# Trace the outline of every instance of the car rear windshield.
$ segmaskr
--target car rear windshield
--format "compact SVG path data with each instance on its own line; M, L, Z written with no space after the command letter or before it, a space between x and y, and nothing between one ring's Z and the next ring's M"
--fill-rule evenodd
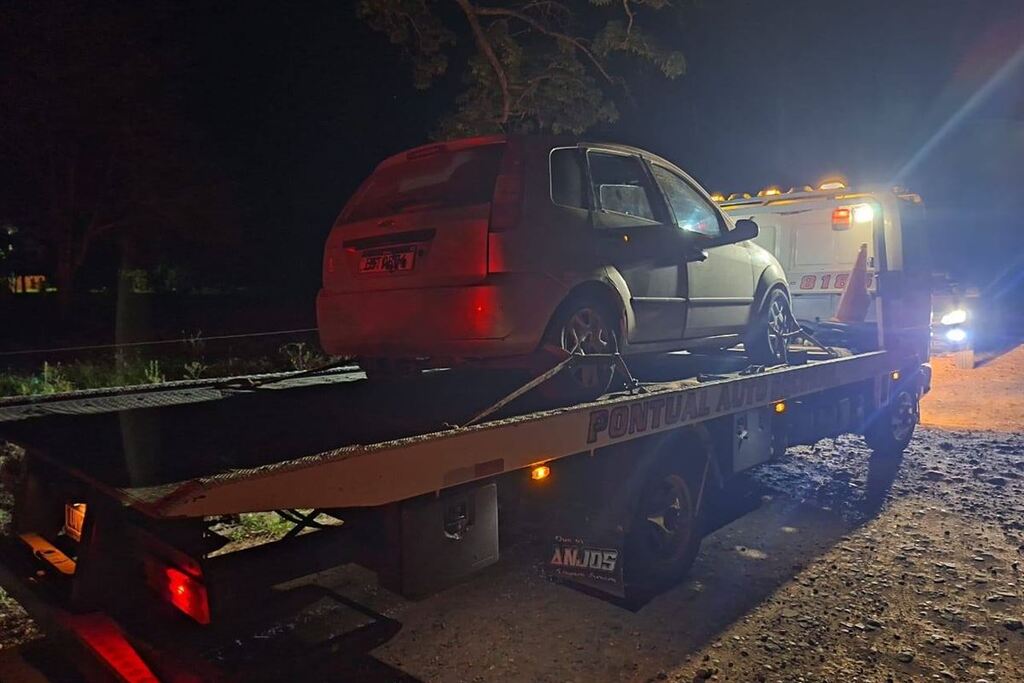
M363 184L342 216L344 222L360 221L383 216L442 208L453 208L491 202L493 192L505 143L499 143L452 151L439 147L436 152L428 148L397 164L378 170Z

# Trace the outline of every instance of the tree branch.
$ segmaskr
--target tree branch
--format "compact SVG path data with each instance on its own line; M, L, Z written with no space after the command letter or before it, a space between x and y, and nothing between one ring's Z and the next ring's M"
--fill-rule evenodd
M586 55L605 79L610 83L614 83L615 81L591 50L587 47L581 39L556 31L549 29L540 22L526 14L513 10L495 7L478 7L475 12L481 16L501 16L514 18L526 23L539 32L549 36L569 43ZM461 4L464 0L458 0Z
M474 8L468 0L456 0L462 10L466 16L474 35L477 45L491 64L497 78L502 95L502 113L499 123L504 126L508 122L511 102L507 76L490 42L487 38L477 16L483 8Z

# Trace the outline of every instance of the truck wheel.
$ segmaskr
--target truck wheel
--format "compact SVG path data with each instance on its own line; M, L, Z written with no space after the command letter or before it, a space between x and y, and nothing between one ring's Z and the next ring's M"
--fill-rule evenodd
M788 333L792 326L789 298L782 288L776 287L769 292L759 311L754 317L745 344L748 357L752 362L762 365L778 365L786 362L787 356Z
M575 351L584 355L593 354L612 354L618 351L616 318L604 304L589 297L579 297L565 302L556 313L545 335L544 344L570 353ZM588 401L596 399L608 391L614 376L614 364L609 358L608 362L580 363L569 366L540 386L540 392L548 399L560 401Z
M708 458L694 457L688 462L664 458L653 466L641 490L633 520L626 539L624 570L628 593L634 596L642 596L668 587L681 581L689 571L697 555L702 538L701 511L698 501L707 493ZM698 456L698 449L686 449L691 456Z
M890 400L865 430L864 437L867 444L875 456L886 457L893 457L901 455L910 442L919 419L919 402L916 393L901 388Z

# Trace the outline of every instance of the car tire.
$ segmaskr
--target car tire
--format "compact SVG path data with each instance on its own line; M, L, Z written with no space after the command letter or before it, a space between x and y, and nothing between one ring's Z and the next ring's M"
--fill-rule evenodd
M615 354L618 350L618 318L604 302L592 297L575 297L563 303L555 313L544 336L542 346L568 352ZM608 391L615 376L615 365L611 360L607 362L571 364L539 387L540 392L547 400L582 402L594 400Z
M710 453L703 457L694 457L703 451L688 440L684 440L673 449L675 457L663 457L650 468L635 504L635 510L625 542L625 579L627 594L640 598L668 588L685 578L697 557L703 536L703 499L708 495L709 463Z
M865 429L864 438L866 443L876 457L890 458L900 456L910 443L919 419L919 400L915 391L908 389L898 389L890 398L889 402L874 416Z
M775 365L787 363L788 332L792 329L793 318L788 294L782 287L775 287L769 291L758 312L754 316L745 344L748 357L752 362L761 365Z

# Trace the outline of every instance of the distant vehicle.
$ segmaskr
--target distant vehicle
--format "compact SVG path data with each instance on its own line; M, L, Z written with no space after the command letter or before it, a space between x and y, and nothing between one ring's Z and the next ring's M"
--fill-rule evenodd
M471 360L524 357L548 347L588 354L619 352L630 354L746 344L750 357L762 364L778 363L783 357L790 300L783 270L771 253L749 241L758 235L753 221L732 222L693 179L671 163L646 151L621 145L578 143L551 138L510 136L472 138L414 148L384 160L348 202L327 239L317 309L321 343L330 354L355 356L370 373L405 363L448 365ZM560 380L597 394L607 389L613 373L611 365L583 364Z

